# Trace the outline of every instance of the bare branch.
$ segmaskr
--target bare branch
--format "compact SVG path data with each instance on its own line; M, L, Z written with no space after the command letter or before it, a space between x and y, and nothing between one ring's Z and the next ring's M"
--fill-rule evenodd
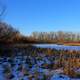
M2 3L0 0L0 20L4 14L6 10L6 6L3 4Z
M3 6L1 12L0 10L0 15L1 17L4 13L6 9L6 8L7 7Z

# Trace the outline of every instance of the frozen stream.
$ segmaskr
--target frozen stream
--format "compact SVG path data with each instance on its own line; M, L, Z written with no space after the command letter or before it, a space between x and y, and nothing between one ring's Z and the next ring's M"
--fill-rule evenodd
M67 46L63 45L51 44L39 44L35 45L35 46L43 48L53 48L59 50L59 49L64 50L62 49L67 50L78 50L79 51L80 50L80 46Z

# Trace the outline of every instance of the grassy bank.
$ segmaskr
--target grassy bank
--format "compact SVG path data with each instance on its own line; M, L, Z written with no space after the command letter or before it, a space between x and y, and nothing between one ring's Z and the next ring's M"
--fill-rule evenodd
M68 46L80 46L80 43L71 42L71 43L66 42L68 43L63 43L63 45Z

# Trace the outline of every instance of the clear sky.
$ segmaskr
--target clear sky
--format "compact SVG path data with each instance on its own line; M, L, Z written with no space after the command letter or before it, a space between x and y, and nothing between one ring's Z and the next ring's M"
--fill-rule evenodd
M65 31L80 32L80 0L6 0L2 0L2 2L4 1L5 5L6 3L7 9L6 14L4 18L5 21L10 24L17 29L19 29L23 34L28 35L32 32L35 31L58 31L60 30Z

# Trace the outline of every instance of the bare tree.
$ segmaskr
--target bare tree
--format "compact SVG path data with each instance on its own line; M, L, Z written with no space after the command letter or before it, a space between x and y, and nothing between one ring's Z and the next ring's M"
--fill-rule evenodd
M14 37L15 39L17 35L20 35L19 31L18 31L12 27L12 26L7 24L3 22L0 22L0 41L4 41L2 42L9 41L13 41Z

